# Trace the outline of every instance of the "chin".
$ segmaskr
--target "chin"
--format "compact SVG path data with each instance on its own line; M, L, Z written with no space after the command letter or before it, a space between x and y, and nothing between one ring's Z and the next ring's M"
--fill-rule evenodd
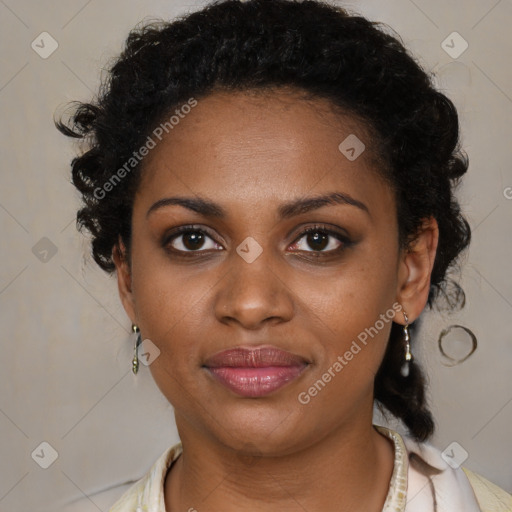
M305 419L299 410L294 411L282 406L264 404L256 406L249 404L241 405L237 403L233 407L217 408L215 435L220 438L221 443L240 452L255 450L259 453L272 456L283 455L292 450L293 446L297 444L305 426ZM210 430L213 425L211 419L208 424Z

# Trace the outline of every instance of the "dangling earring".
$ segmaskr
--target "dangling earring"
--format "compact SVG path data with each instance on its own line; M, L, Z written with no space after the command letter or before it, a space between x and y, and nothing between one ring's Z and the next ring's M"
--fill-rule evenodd
M134 374L137 374L139 365L138 354L138 347L141 343L142 342L139 328L134 324L132 324L132 331L137 334L137 336L134 351L134 356L132 360L132 370Z
M404 338L405 343L406 347L405 356L405 361L402 366L400 372L403 377L408 377L410 372L410 365L412 361L413 357L411 352L410 343L409 327L408 318L404 310L403 312L404 319L406 323L403 328Z

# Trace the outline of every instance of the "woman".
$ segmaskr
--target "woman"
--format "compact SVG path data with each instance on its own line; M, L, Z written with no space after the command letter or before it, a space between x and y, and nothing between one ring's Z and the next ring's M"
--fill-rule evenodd
M210 5L175 22L148 25L132 32L96 104L79 104L70 126L58 125L65 134L86 139L91 146L72 163L73 181L85 201L77 222L92 233L92 253L100 267L117 275L120 297L136 333L133 369L137 371L140 353L160 389L173 406L181 442L164 453L146 475L122 496L110 511L318 511L447 511L510 510L510 495L468 470L446 462L428 442L435 425L426 403L423 375L413 356L413 324L446 288L446 273L469 243L470 231L452 192L468 165L459 148L457 112L449 99L434 89L429 78L394 36L370 21L317 1L253 0L243 3L231 0ZM374 402L404 423L408 437L371 423Z

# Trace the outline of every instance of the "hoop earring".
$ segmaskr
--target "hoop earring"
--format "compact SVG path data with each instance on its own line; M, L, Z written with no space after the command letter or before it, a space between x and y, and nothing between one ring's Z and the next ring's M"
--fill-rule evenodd
M406 323L403 328L404 337L405 345L405 361L401 367L400 372L403 377L408 377L410 373L410 365L413 359L411 351L410 343L409 326L408 318L404 310L403 313L404 319Z
M132 370L134 374L137 374L139 366L138 353L138 347L142 342L141 336L140 334L140 330L138 326L134 324L132 324L132 331L137 334L137 336L134 351L134 355L132 361Z

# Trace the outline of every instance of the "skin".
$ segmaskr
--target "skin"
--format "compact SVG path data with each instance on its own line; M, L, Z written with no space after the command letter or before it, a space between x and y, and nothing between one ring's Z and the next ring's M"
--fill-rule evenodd
M114 252L120 295L128 316L161 351L150 367L155 382L173 406L183 452L166 476L164 493L167 510L229 511L381 511L388 490L394 455L392 443L372 427L373 383L385 350L391 326L391 321L305 406L297 400L349 348L353 340L398 301L413 322L426 305L438 237L436 220L427 218L416 240L407 251L399 248L394 193L373 167L371 138L355 119L332 112L326 99L305 100L291 90L281 89L265 94L217 92L198 101L198 105L148 154L133 209L131 257L129 265L122 242ZM298 378L264 398L240 397L214 380L202 364L214 353L237 346L253 347L266 343L305 357L310 363ZM347 194L365 205L368 211L350 204L329 204L281 219L277 208L294 200L335 192ZM157 201L174 196L199 197L217 203L225 212L225 218L203 215L175 203L148 211ZM355 161L349 161L337 147L352 132L362 139L367 149ZM346 245L331 234L322 247L301 231L317 224L351 239ZM190 233L162 241L173 228L193 224L207 235L202 246L190 245ZM248 264L235 250L249 236L264 250L256 260ZM403 315L398 313L393 321L404 325Z

